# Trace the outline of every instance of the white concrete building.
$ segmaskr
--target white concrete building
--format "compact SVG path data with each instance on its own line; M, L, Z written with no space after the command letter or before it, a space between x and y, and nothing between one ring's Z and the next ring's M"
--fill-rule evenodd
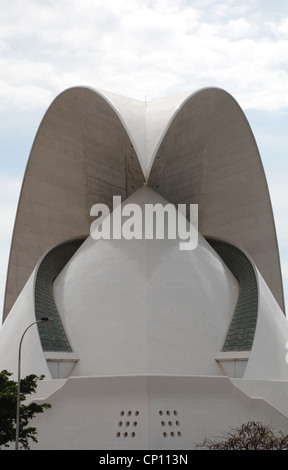
M37 133L25 173L13 235L7 281L4 316L0 334L0 368L16 373L20 338L27 325L48 315L54 322L32 326L22 342L22 374L45 374L45 380L40 383L35 399L51 402L52 408L35 419L39 442L31 447L37 449L192 449L206 437L212 438L251 419L270 424L288 433L288 365L286 361L288 335L276 233L267 184L256 142L244 114L233 98L223 90L211 88L153 103L144 103L86 88L72 88L58 96L47 111ZM197 247L189 251L179 249L179 239L94 239L90 234L92 204L103 203L112 208L112 198L117 195L122 197L122 208L133 202L143 209L146 204L199 204L199 230Z

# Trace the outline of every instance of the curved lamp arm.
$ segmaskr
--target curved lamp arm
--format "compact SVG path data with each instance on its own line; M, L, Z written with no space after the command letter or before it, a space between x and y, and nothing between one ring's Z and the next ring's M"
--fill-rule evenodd
M21 364L21 350L23 339L26 333L29 329L31 327L35 324L38 323L44 323L53 320L48 317L43 317L39 320L35 321L28 326L24 331L21 337L19 345L18 360L18 373L17 394L17 398L16 419L16 429L15 446L15 450L18 450L19 446L19 439L20 417L20 396Z

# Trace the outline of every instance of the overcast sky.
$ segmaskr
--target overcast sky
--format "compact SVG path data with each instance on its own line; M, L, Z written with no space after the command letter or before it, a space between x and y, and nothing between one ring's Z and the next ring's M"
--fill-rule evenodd
M208 86L222 87L234 96L246 114L258 144L270 190L279 242L286 299L288 298L288 189L287 185L288 169L288 127L288 0L70 0L0 0L0 267L0 306L2 310L11 237L19 193L29 153L40 122L47 108L58 93L71 86L83 85L109 91L141 100L149 101L184 91L193 91Z

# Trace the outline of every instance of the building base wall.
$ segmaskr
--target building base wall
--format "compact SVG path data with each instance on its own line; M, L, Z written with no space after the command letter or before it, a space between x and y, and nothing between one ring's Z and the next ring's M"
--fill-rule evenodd
M72 377L66 380L43 381L38 387L36 400L50 402L53 407L32 421L38 432L38 442L30 447L36 450L82 450L161 449L196 450L206 437L211 439L220 438L229 430L251 420L268 423L278 431L288 432L287 414L278 411L275 402L273 406L262 398L253 398L239 388L239 381L234 382L227 377L175 376L116 376L112 377ZM262 386L269 390L269 381ZM252 390L251 383L247 390ZM53 387L48 386L53 381ZM257 393L261 392L258 386Z

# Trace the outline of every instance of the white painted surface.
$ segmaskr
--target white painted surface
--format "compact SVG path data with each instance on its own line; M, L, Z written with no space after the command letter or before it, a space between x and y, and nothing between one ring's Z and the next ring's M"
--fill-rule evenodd
M179 250L179 240L101 240L87 239L54 282L54 295L56 304L61 315L73 350L79 354L80 359L73 369L73 375L170 374L220 375L222 371L215 360L215 351L221 351L238 297L238 282L205 240L200 235L196 250L184 251ZM167 203L146 185L125 201L123 205L133 202L144 208L145 203Z
M287 360L288 326L287 320L270 291L268 287L259 272L258 274L259 302L259 307L256 327L253 345L251 352L250 357L245 373L244 378L252 379L288 380L288 362Z
M287 432L288 365L286 361L288 335L287 321L263 278L258 274L259 309L253 347L249 355L226 358L221 351L237 301L238 282L200 234L196 251L179 251L179 240L159 241L93 240L90 236L54 282L55 299L73 351L71 358L43 353L36 325L29 330L23 344L22 373L45 374L46 380L40 384L35 398L51 402L53 407L35 420L39 439L38 449L190 449L205 437L217 437L227 430L251 419L272 423L276 428ZM198 196L206 198L202 224L208 234L228 239L243 230L243 244L257 244L254 261L268 269L274 291L281 297L277 243L266 182L253 137L238 105L223 91L211 90L176 97L149 105L86 89L74 89L63 93L51 107L40 127L26 172L14 234L7 293L10 306L17 293L22 292L0 330L0 368L16 373L19 342L24 329L35 320L34 303L34 267L45 251L65 239L89 233L90 220L87 216L93 203L109 201L116 192L129 202L164 202L160 195L146 187L136 191L148 176L151 166L166 171L166 176L154 181L159 190L175 191L185 203L185 187L194 188L198 185L197 158L209 156L209 172L204 164ZM225 113L213 123L213 138L201 148L200 134L207 135L205 127L195 127L190 147L187 131L180 137L181 126L176 123L194 114L197 124L199 115L192 108L197 105L203 116L212 112L206 99L209 93ZM161 147L174 124L174 130L188 153L178 153L169 146L172 168L160 166ZM245 182L249 174L256 186L238 186L240 177ZM263 198L251 204L250 195L261 190ZM227 127L225 140L223 123L232 121L233 140ZM60 375L63 365L68 379L51 379ZM257 234L264 225L269 227L260 240ZM188 175L186 181L179 175L179 169ZM196 177L189 180L191 167ZM182 156L187 163L178 166ZM103 183L108 174L110 179L107 185ZM244 204L237 205L243 194ZM87 155L91 166L84 164ZM101 155L95 164L94 155ZM192 157L196 159L196 164L191 166ZM145 132L140 128L145 120ZM234 136L238 144L233 148ZM121 152L113 159L121 146Z
M17 300L10 315L1 327L0 332L0 370L6 369L16 375L11 378L17 381L18 356L20 340L22 335L27 327L35 321L34 296L34 288L35 272L34 270ZM28 374L45 375L46 379L51 379L51 377L42 348L39 336L37 323L27 331L23 339L21 351L21 378Z
M176 449L192 450L206 438L219 438L227 431L251 420L272 424L276 430L288 431L288 418L260 397L251 397L236 386L226 377L172 376L118 376L112 377L73 377L62 383L62 387L48 398L53 407L33 421L38 431L38 444L31 446L36 449L122 449Z
M280 306L284 310L282 280L273 215L264 172L256 143L249 125L238 103L226 91L215 88L207 88L194 93L185 93L150 103L141 102L107 92L80 87L66 90L55 99L47 111L39 127L31 152L25 173L12 241L6 288L4 314L5 319L40 257L48 249L68 238L89 234L90 212L91 206L98 202L111 204L113 195L120 195L125 199L148 180L149 185L170 202L198 203L200 208L200 230L202 234L221 237L246 250L252 257Z
M45 373L46 380L40 383L34 399L51 403L53 408L35 418L39 442L31 447L41 449L192 449L206 437L215 438L251 419L259 420L287 432L288 365L285 361L286 351L287 326L283 313L275 310L276 302L263 280L259 275L259 291L260 305L255 337L251 353L221 353L222 347L238 296L238 283L204 239L200 235L198 248L192 252L181 252L177 241L109 241L96 241L89 238L76 253L55 282L55 296L66 331L73 348L73 358L77 360L67 380L51 379L45 359L60 361L59 353L43 353L36 329L23 350L23 373ZM16 366L15 357L20 334L15 336L16 329L26 327L33 319L33 291L34 277L32 276L0 331L0 365L11 370ZM164 201L150 189L144 187L124 203ZM239 362L248 361L242 378L235 378L235 354ZM225 378L223 362L230 362ZM70 359L63 355L62 360Z

